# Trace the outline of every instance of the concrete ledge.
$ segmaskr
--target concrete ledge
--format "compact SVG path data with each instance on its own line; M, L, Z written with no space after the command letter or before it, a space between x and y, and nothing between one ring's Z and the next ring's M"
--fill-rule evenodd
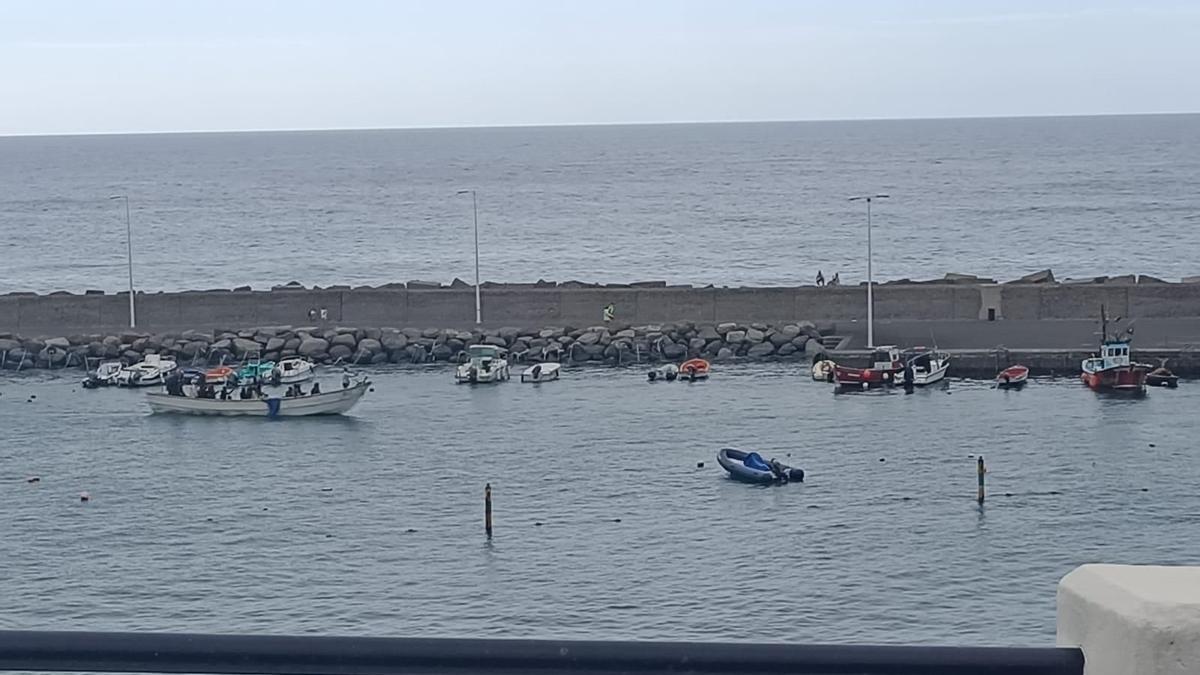
M1085 675L1193 675L1200 671L1200 567L1127 566L1123 565L1083 565L1065 576L1060 582L1057 596L1058 608L1057 641L1059 646L1081 647L1086 661Z

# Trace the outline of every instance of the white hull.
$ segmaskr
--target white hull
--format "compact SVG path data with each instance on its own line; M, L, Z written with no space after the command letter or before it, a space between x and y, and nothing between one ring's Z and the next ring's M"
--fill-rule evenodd
M931 385L943 380L949 367L950 361L948 357L944 359L936 359L932 361L930 370L915 370L912 374L912 380L911 384L918 387Z
M491 363L487 370L477 364L472 363L464 364L458 367L455 375L457 383L461 384L468 383L484 384L501 382L509 379L510 375L509 367L506 361L500 360Z
M211 416L249 416L270 417L269 405L266 399L247 400L233 399L228 400L196 398L170 395L158 392L147 393L147 401L153 413L169 413ZM363 396L370 386L370 381L364 381L347 388L301 397L278 398L279 404L278 417L292 417L342 414L350 410Z
M833 382L835 371L835 365L833 361L827 360L822 360L812 365L811 374L813 380L823 382Z
M530 383L535 383L553 381L559 379L561 367L558 363L545 363L532 366L521 373L521 382Z
M314 379L314 365L309 361L302 359L285 359L276 364L273 372L278 375L280 384L294 384L308 381Z

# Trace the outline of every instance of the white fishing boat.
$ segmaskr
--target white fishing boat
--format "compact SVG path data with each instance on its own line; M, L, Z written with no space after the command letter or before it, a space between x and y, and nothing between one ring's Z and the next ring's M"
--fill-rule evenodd
M153 413L169 413L208 416L294 417L343 414L350 410L365 394L371 387L369 379L364 378L345 387L315 394L288 397L268 395L252 399L228 398L202 398L157 392L147 392L147 401Z
M162 385L166 376L177 368L177 363L172 359L167 359L157 354L147 354L142 362L121 368L114 379L116 385L126 387L137 387Z
M524 383L535 383L551 381L559 379L560 375L561 367L560 363L539 363L528 368L521 373L520 381Z
M948 353L936 350L930 350L923 347L918 347L905 352L904 357L905 364L900 382L905 385L920 386L927 386L943 380L950 364L950 357Z
M83 380L82 385L85 388L97 388L115 385L117 376L123 367L122 363L118 361L102 362L97 366L96 370L90 373L87 378Z
M281 384L292 384L311 380L314 376L315 367L312 362L302 357L289 357L281 360L275 364L273 371L273 380Z
M510 372L505 350L499 347L490 345L472 345L467 348L467 361L457 367L455 375L457 383L493 383L508 380L510 376Z

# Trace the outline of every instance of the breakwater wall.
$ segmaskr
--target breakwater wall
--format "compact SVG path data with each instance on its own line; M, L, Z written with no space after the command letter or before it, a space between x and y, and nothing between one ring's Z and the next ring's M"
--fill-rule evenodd
M366 365L457 361L466 348L478 343L508 348L511 359L519 363L549 361L575 363L597 362L617 365L679 360L701 356L717 362L738 359L811 359L826 352L823 336L812 321L778 325L725 323L701 325L685 323L633 326L614 324L578 329L558 327L538 329L503 328L466 331L452 328L441 329L292 326L261 327L237 331L190 330L177 333L145 333L130 331L107 335L95 334L43 339L0 333L0 369L85 367L102 360L119 360L127 364L139 362L148 354L168 354L183 365L200 366L235 364L257 358L274 361L297 354L324 364Z
M534 284L487 284L481 289L484 326L585 326L599 323L603 306L613 303L617 320L632 325L671 322L781 322L865 319L865 287L776 287L730 288L671 286L658 282L612 285L541 282ZM135 294L137 322L141 330L154 331L283 325L434 326L463 329L475 328L474 288L458 282L448 286L419 282L378 287L306 288L295 284L264 291L245 289ZM875 294L875 315L878 320L987 320L1096 319L1100 305L1106 305L1110 315L1131 318L1200 317L1200 283L1167 283L1145 277L1123 277L1088 283L980 283L972 278L920 283L903 282L878 284ZM128 326L128 294L0 294L0 331L42 336L118 331Z

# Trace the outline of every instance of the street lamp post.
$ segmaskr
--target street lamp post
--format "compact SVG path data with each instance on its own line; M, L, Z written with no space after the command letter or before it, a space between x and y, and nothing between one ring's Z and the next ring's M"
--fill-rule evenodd
M136 327L133 272L131 226L129 199L127 195L114 195L109 197L110 200L123 200L125 209L125 217L127 229L127 254L128 276L129 308L129 324L132 329Z
M479 230L477 200L476 191L472 189L457 190L458 195L470 194L472 198L473 213L474 235L475 275L475 321L477 325L481 323L481 306L479 252Z
M848 201L865 201L867 209L867 330L867 347L871 349L875 347L874 339L873 286L871 205L874 199L885 199L890 196L886 194L875 194L873 195L861 195L850 197Z

